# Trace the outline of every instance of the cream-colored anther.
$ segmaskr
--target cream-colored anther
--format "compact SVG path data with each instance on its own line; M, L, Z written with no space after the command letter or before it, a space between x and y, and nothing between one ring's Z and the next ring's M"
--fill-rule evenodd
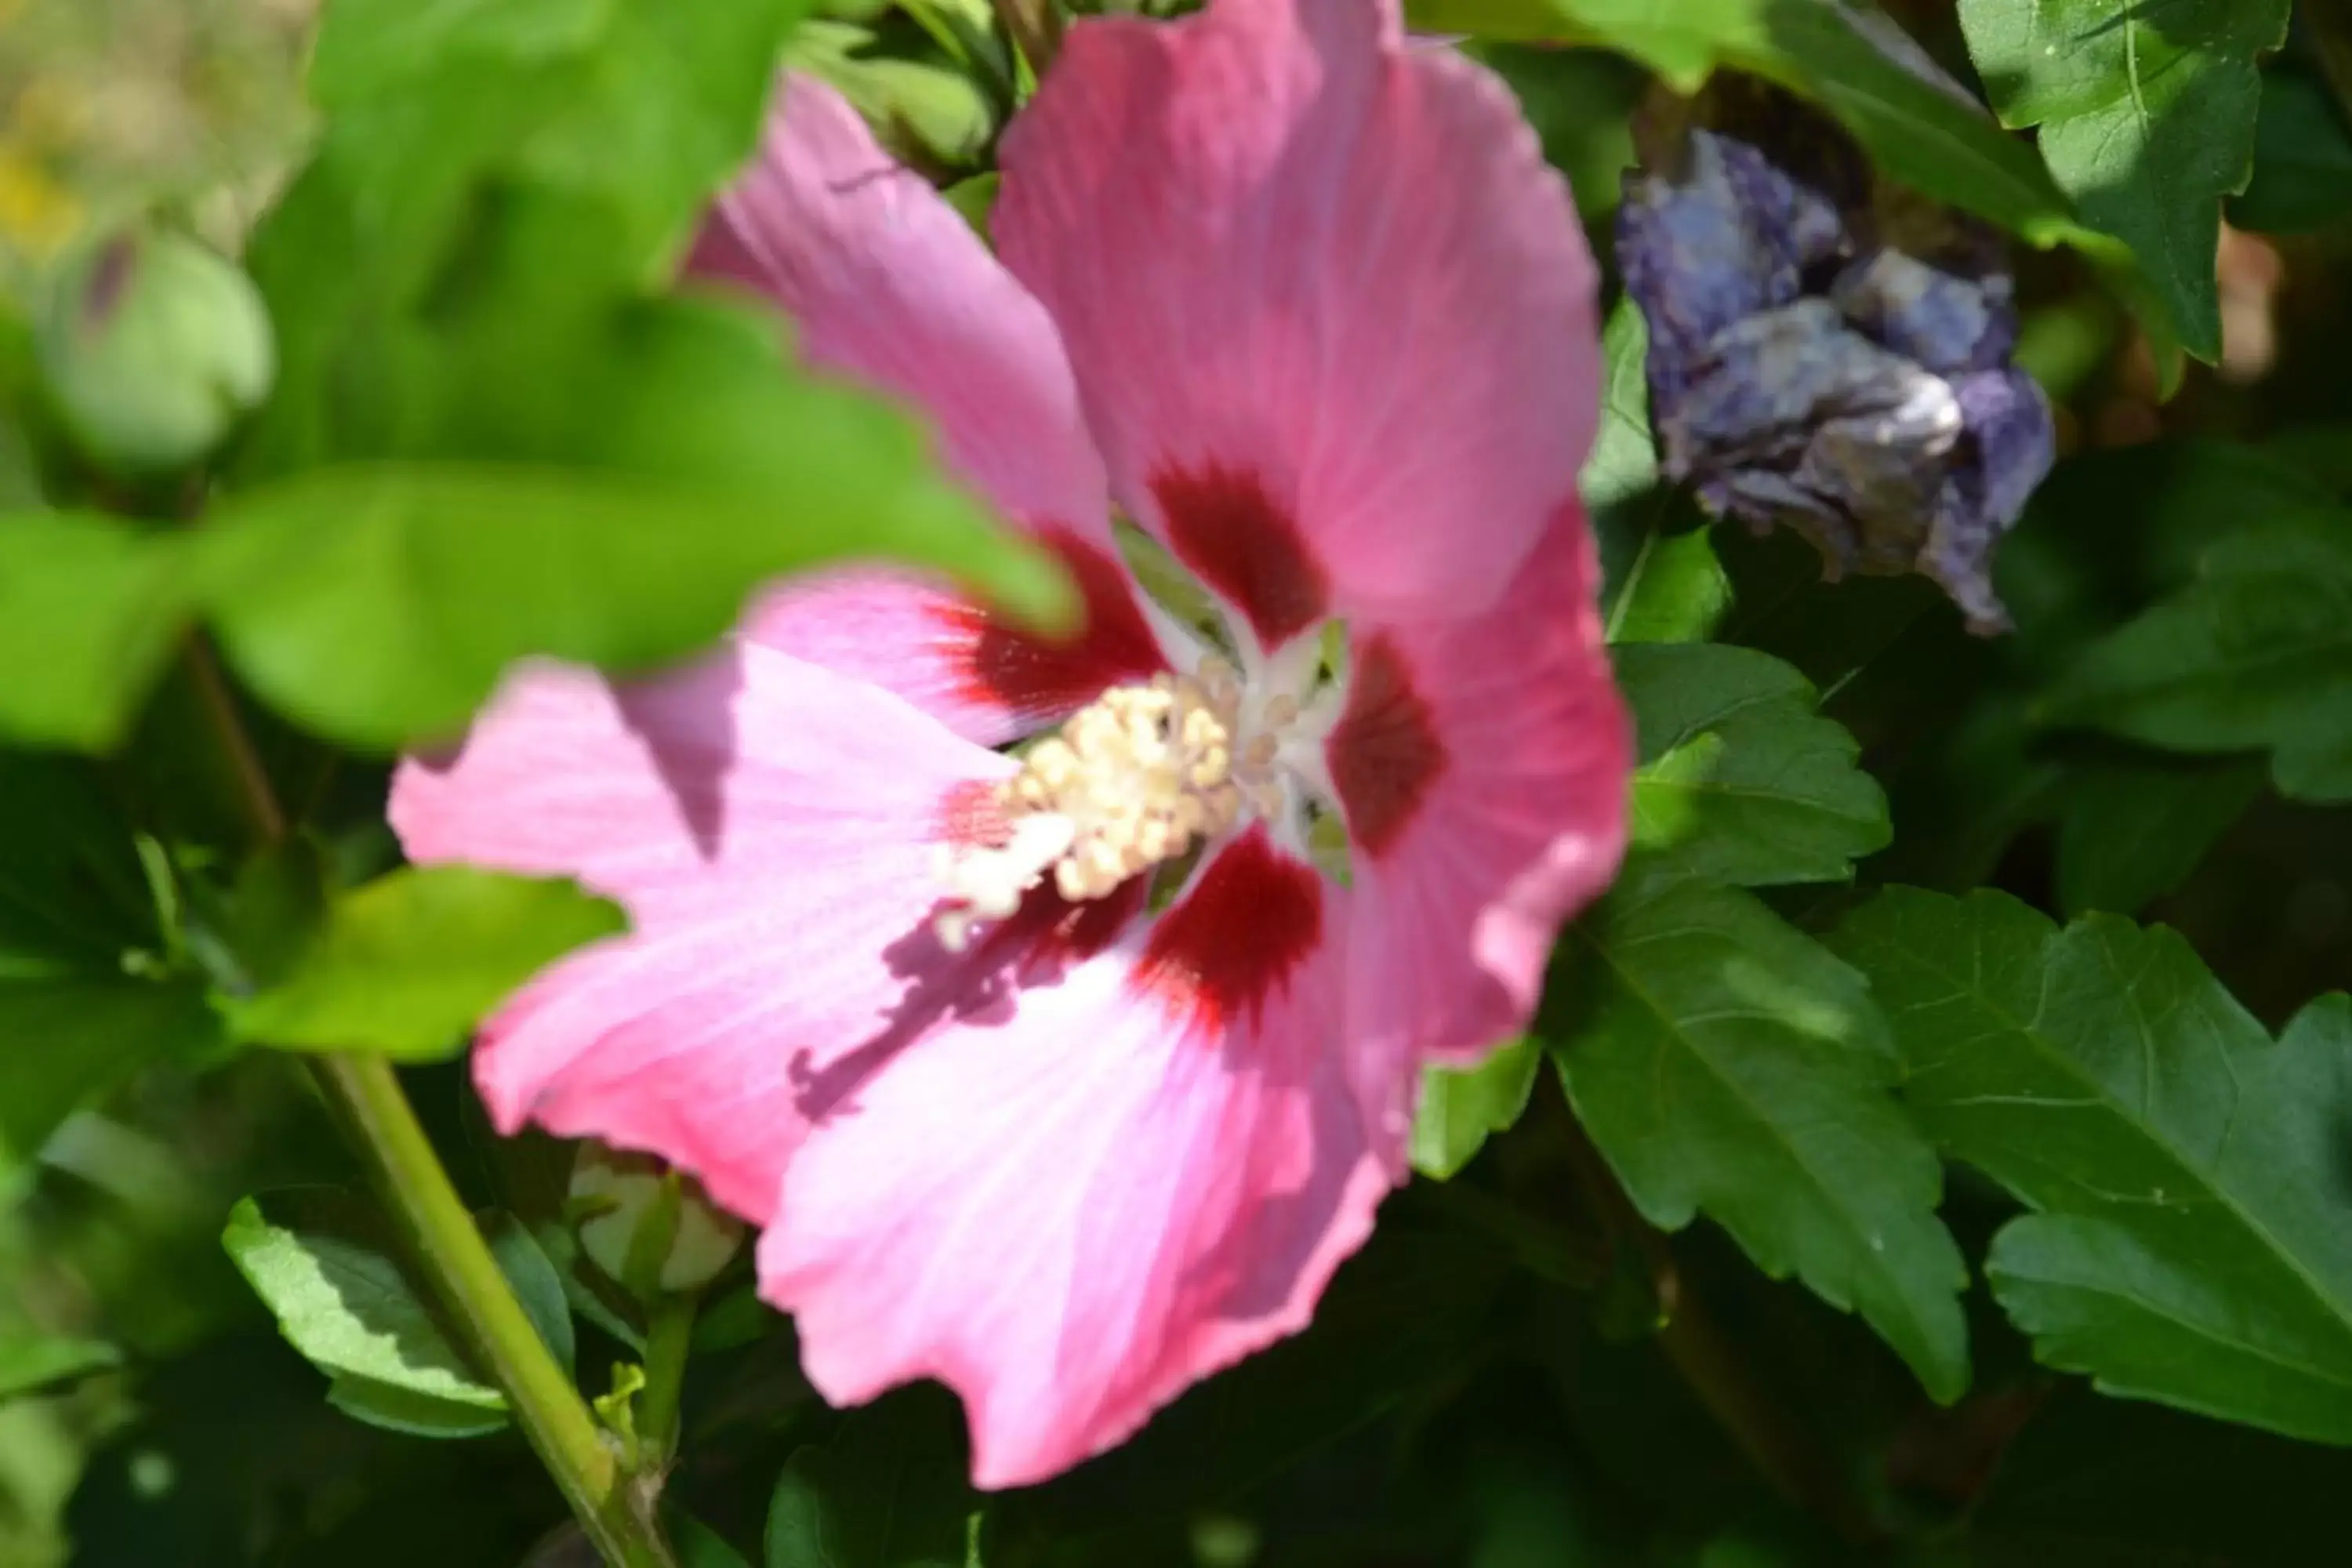
M997 847L966 847L950 851L940 867L952 907L937 922L944 944L960 950L977 920L1003 918L1018 908L1021 896L1050 874L1061 897L1075 901L1103 898L1137 874L1186 854L1197 841L1230 828L1244 806L1244 794L1234 781L1232 736L1241 694L1239 678L1220 661L1209 659L1196 676L1159 675L1148 683L1116 688L1066 721L1059 733L1028 751L1020 772L997 788L997 801L1012 828L1011 842Z

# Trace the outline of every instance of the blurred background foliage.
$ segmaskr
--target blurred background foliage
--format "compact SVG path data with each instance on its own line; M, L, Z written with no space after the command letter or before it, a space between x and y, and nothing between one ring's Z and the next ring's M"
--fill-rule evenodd
M2093 1390L2044 1367L1980 1278L1964 1295L1973 1386L1941 1406L1865 1323L1760 1270L1715 1223L1664 1237L1636 1215L1534 1045L1454 1096L1416 1145L1430 1179L1399 1194L1305 1334L1194 1390L1130 1445L1046 1486L982 1500L965 1489L957 1412L934 1388L833 1414L800 1381L789 1325L757 1308L739 1258L705 1296L669 1499L688 1562L904 1565L1788 1565L1870 1561L1968 1568L2338 1562L2352 1454ZM729 319L658 297L690 210L730 156L728 135L667 110L708 84L636 80L604 37L574 52L401 54L436 7L348 4L360 46L312 60L309 0L0 0L0 506L79 505L169 519L188 498L103 473L34 395L35 328L90 250L131 223L158 223L248 263L277 324L280 387L222 465L240 487L349 462L522 458L546 464L555 527L592 465L724 499L844 432L859 450L900 451L887 416L782 374ZM2144 613L2213 581L2200 561L2232 530L2352 500L2351 31L2334 6L2305 5L2284 49L2262 56L2250 184L2226 200L2212 284L2213 352L2163 396L2171 326L2151 340L2094 255L2020 248L2025 361L2058 405L2063 462L2001 557L2015 637L1976 640L1917 579L1823 584L1805 545L1716 529L1634 472L1595 496L1621 642L1715 637L1800 671L1782 700L1843 726L1887 796L1892 844L1845 843L1830 879L1728 877L1724 891L1807 933L1837 927L1871 887L1997 888L2062 919L2102 910L2179 930L2228 992L2273 1031L2352 972L2352 818L2251 740L2146 743L2162 719L2070 725L2090 652ZM590 1559L514 1433L437 1442L352 1419L286 1340L220 1245L231 1205L255 1191L362 1180L289 1061L194 1035L180 1049L0 1101L0 1568L556 1566ZM157 658L122 698L121 742L103 762L18 751L0 756L0 981L62 952L33 877L63 840L122 847L71 866L106 952L144 953L171 984L250 952L252 831L236 768L200 736L201 676ZM464 713L518 643L386 674L317 628L352 619L401 644L402 606L302 598L299 585L208 607L251 695L235 699L334 889L388 869L382 755ZM834 79L906 158L976 213L986 210L993 141L1033 79L985 5L832 3L789 32L786 58ZM645 1352L635 1309L572 1238L568 1149L489 1139L459 1064L413 1068L410 1088L469 1205L513 1215L563 1278L589 1391ZM1601 256L1655 54L1478 40L1570 176ZM573 654L644 665L707 638L745 583L858 539L729 544L712 584L682 585L660 614L614 611ZM1053 585L992 546L912 459L891 458L899 542L1049 608ZM688 414L667 422L646 395L580 415L532 388L688 372ZM1942 1216L1973 1260L2019 1206L1990 1180L1950 1166ZM787 454L698 447L685 479L678 426L709 417L812 433ZM1941 61L1973 80L1960 9L1936 0L1886 7ZM366 205L372 180L410 178L429 141L451 185L400 211ZM2352 678L2341 662L2296 668L2328 708L2280 724L2352 723ZM1606 5L1494 3L1432 20L1588 16ZM868 468L839 468L831 511L870 522ZM766 72L757 56L709 74L750 106ZM745 5L742 37L785 37L795 8ZM1537 1042L1560 1054L1590 1022L1556 1005ZM640 133L608 167L594 139L614 115ZM8 1053L51 1019L0 1013ZM420 487L423 508L514 504ZM657 37L656 7L603 9ZM2352 611L2352 569L2321 586ZM299 529L331 506L282 501Z

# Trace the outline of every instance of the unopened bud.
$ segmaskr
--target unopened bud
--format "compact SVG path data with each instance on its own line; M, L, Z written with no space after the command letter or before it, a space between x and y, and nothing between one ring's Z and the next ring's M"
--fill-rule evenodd
M120 475L153 475L186 468L207 455L267 395L275 376L275 352L269 320L258 292L237 266L191 239L158 231L117 235L68 265L58 280L38 340L41 366L63 424L91 459Z
M716 1277L734 1257L745 1235L744 1224L711 1203L696 1182L651 1157L619 1152L591 1142L580 1146L569 1189L583 1250L601 1269L633 1290L674 1293L698 1289Z

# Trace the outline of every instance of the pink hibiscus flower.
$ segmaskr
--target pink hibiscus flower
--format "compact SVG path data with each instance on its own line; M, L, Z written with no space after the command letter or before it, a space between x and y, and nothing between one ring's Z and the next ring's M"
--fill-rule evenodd
M796 1316L808 1377L836 1404L935 1375L966 1399L982 1487L1037 1480L1116 1443L1190 1383L1297 1328L1396 1182L1423 1065L1469 1062L1526 1023L1558 925L1613 874L1623 834L1629 739L1600 638L1577 476L1597 415L1593 271L1570 199L1502 86L1457 57L1404 47L1394 5L1356 0L1226 0L1181 23L1085 22L1004 142L997 259L928 185L888 162L847 105L814 80L786 82L761 163L722 202L697 262L762 289L792 315L809 359L919 406L961 473L1069 564L1090 614L1076 641L1045 642L920 581L875 571L788 588L760 606L722 657L632 686L551 668L511 679L454 757L403 766L392 816L412 857L576 876L625 905L635 931L551 968L485 1030L476 1067L494 1117L661 1153L758 1226L763 1295ZM1215 595L1226 635L1214 641L1141 595L1113 542L1113 500ZM1344 876L1309 850L1345 828ZM1023 753L993 749L1060 725Z

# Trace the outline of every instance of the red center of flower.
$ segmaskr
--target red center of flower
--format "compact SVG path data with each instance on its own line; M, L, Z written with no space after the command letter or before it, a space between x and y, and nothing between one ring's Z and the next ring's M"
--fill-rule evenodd
M1204 584L1242 612L1267 649L1281 645L1321 617L1328 606L1329 589L1327 574L1313 557L1294 518L1270 497L1257 475L1213 465L1192 470L1163 469L1149 482L1164 517L1171 550Z
M974 700L992 701L1025 717L1054 720L1087 704L1111 687L1149 678L1165 668L1164 656L1131 592L1125 569L1108 553L1065 527L1050 525L1038 531L1038 542L1061 557L1082 597L1086 621L1076 636L1063 639L1045 638L1013 626L977 605L959 601L940 606L940 617L969 640L966 694Z
M1316 946L1322 934L1322 886L1316 871L1276 852L1264 829L1258 827L1218 853L1192 891L1156 922L1135 977L1137 985L1164 998L1203 1031L1213 1032L1245 1017L1254 1028L1260 1022L1267 997Z
M1333 784L1345 810L1356 850L1379 858L1393 847L1417 813L1448 761L1427 703L1415 688L1402 656L1388 638L1375 635L1356 650L1347 708L1327 742L1327 759Z

